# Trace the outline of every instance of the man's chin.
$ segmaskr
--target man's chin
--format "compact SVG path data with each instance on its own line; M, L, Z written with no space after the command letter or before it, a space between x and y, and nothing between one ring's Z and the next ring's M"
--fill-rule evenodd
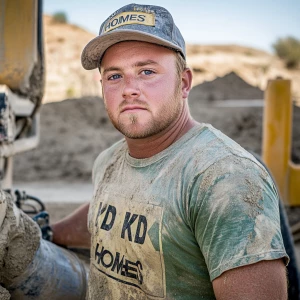
M121 132L125 137L132 139L142 139L150 137L156 134L158 130L154 127L152 126L148 127L146 126L142 126L139 124L129 124L131 125L118 124L117 128L116 126L115 126L117 130Z
M147 131L139 131L127 130L119 129L119 130L126 138L135 139L143 139L149 137L153 135L151 132Z

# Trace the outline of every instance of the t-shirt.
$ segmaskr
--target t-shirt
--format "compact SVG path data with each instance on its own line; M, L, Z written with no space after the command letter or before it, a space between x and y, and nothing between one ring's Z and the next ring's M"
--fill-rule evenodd
M270 260L286 257L280 229L278 197L275 186L264 167L249 153L221 132L206 124L198 124L165 150L149 158L143 159L135 159L129 155L126 141L122 140L100 154L95 163L93 171L94 195L90 206L88 226L92 237L91 250L91 263L89 283L89 299L215 299L212 284L214 279L227 270L264 260Z

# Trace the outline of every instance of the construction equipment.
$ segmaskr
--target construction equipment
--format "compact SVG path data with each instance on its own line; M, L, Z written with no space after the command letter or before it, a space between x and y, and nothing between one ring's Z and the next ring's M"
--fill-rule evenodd
M0 187L3 189L12 189L12 178L13 156L19 153L33 149L38 145L39 137L39 108L41 104L44 88L44 59L42 25L42 1L32 0L0 0L0 38L1 42L0 53L0 166Z
M44 60L42 18L42 0L0 0L0 142L0 226L1 230L0 249L0 299L7 299L85 299L87 283L87 274L83 264L78 257L69 251L42 239L39 225L21 210L26 206L31 208L26 212L37 213L45 208L43 203L37 198L18 191L12 194L12 182L13 159L14 155L33 149L39 144L39 111L44 90Z
M277 79L269 81L265 94L264 124L263 131L263 159L270 170L278 186L281 198L287 205L294 206L300 206L300 166L295 164L291 161L292 133L292 117L293 105L291 91L291 80Z
M1 230L0 247L0 298L3 299L2 295L6 292L6 299L42 300L47 299L63 300L65 299L84 300L86 296L87 284L87 273L84 265L78 257L73 253L41 238L41 232L38 223L34 222L30 217L21 210L17 209L12 196L4 191L0 191L0 226Z

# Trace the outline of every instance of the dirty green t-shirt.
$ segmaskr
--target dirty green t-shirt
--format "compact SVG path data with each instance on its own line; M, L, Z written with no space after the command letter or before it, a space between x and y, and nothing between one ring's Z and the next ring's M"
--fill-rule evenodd
M100 154L95 163L93 173L94 187L94 195L89 212L89 229L92 236L91 261L89 284L89 299L215 299L211 282L226 270L264 260L269 260L287 257L284 248L280 231L279 219L278 198L274 185L266 170L247 152L233 141L208 124L198 124L176 142L160 153L150 158L136 159L129 155L126 142L122 140Z

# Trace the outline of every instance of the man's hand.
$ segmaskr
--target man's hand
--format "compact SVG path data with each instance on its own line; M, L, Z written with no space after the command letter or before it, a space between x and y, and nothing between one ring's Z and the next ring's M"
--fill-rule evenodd
M287 300L287 286L286 269L282 260L272 260L270 261L264 261L230 270L225 272L213 281L213 286L216 297L219 300Z

